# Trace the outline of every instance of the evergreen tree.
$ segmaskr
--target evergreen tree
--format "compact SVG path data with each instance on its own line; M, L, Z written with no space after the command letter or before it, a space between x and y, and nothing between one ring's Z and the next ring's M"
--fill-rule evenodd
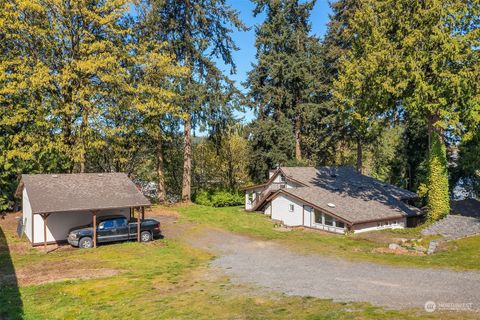
M249 158L249 169L250 175L255 182L265 181L269 169L275 168L280 165L287 165L294 157L294 149L295 141L292 133L292 126L289 120L282 116L279 120L275 120L268 118L258 120L251 124L248 132Z
M181 109L183 115L184 153L182 188L182 201L189 202L191 197L192 155L192 145L191 138L192 130L195 125L207 125L214 127L208 120L215 119L223 119L231 113L229 102L236 91L232 83L215 64L213 57L221 58L225 64L231 66L231 71L235 72L235 65L232 58L232 51L237 49L231 37L231 26L241 30L246 29L238 17L238 12L226 4L224 0L213 1L201 0L151 0L143 4L151 9L145 18L145 30L158 41L164 42L179 64L189 69L188 75L176 84L179 97L176 102Z
M355 39L349 58L342 62L342 70L338 83L340 100L347 101L355 114L362 116L375 115L381 117L394 116L398 108L407 110L410 116L422 118L427 122L429 141L435 135L441 136L446 128L460 128L460 116L466 113L475 114L470 111L478 108L478 98L479 58L478 17L480 10L480 4L476 1L464 1L454 0L446 1L432 0L419 2L414 0L384 1L367 0L362 2L351 21L349 28ZM442 178L441 182L447 184L440 189L448 191L448 180ZM439 182L428 180L428 187Z
M303 3L297 0L272 1L266 0L256 0L254 14L255 16L263 12L267 15L262 25L256 29L257 62L248 75L247 85L250 91L250 97L260 119L271 117L278 119L285 115L292 123L295 142L295 159L302 160L302 130L304 118L304 109L309 107L309 104L316 102L315 91L318 84L317 78L317 72L319 68L319 42L317 38L309 35L310 29L309 17L315 1L310 1Z
M458 159L455 166L452 171L451 178L451 182L452 190L458 183L466 190L468 195L473 196L480 197L480 126L476 126L471 134L466 134L459 145L458 152Z

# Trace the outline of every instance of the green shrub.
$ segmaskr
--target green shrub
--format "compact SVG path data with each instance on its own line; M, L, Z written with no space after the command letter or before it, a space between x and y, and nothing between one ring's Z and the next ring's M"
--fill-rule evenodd
M198 204L203 205L217 207L222 207L235 206L243 204L244 200L244 196L240 193L236 192L220 191L214 191L210 192L202 191L195 194L194 198L194 202Z
M209 193L205 191L203 191L196 193L194 196L194 202L200 205L211 206L212 206L212 204Z

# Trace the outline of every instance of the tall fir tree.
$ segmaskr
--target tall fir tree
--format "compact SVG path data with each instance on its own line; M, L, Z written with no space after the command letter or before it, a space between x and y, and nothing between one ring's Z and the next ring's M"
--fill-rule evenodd
M165 42L179 64L189 69L188 75L182 80L177 83L177 92L179 96L176 103L180 106L182 112L184 141L183 156L182 201L189 202L191 198L192 156L192 143L191 138L193 126L208 126L213 129L217 124L208 121L212 119L219 119L223 122L231 113L229 102L236 91L232 81L228 79L216 65L214 57L219 58L227 65L231 65L231 71L235 72L235 66L232 56L232 50L238 50L231 36L232 26L239 30L245 30L245 27L238 17L238 12L227 5L225 0L212 1L202 0L154 0L146 1L145 5L151 8L150 13L146 18L145 28L160 42Z
M248 74L247 84L251 101L257 112L259 119L270 117L277 120L284 116L292 123L295 146L295 157L298 161L302 160L302 135L305 109L317 101L315 93L318 85L317 76L320 64L319 41L316 37L309 35L311 28L309 20L311 11L315 1L309 1L302 3L297 0L271 1L266 0L255 0L254 16L264 12L266 17L264 22L256 29L257 62Z
M333 81L337 79L340 63L350 49L352 40L347 31L349 22L355 11L358 0L338 0L330 3L332 12L325 36L319 49L319 54L321 58L319 70L315 72L318 83L315 92L317 103L306 110L305 117L303 138L305 154L312 163L320 165L343 165L349 163L345 154L349 152L351 138L347 134L351 132L339 108L334 102L332 92Z

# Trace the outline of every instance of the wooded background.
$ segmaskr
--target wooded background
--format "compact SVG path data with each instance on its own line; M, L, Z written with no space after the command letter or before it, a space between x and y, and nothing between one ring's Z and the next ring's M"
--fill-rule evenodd
M0 210L12 209L14 191L22 173L99 172L121 171L127 173L159 202L188 201L198 192L217 190L236 192L243 186L264 180L269 170L279 165L354 165L360 172L419 193L427 201L430 219L437 219L448 212L450 195L477 196L480 192L480 60L480 2L476 0L341 0L331 2L332 12L325 37L321 39L311 34L310 23L314 1L282 0L254 0L254 15L264 14L265 20L255 28L257 55L245 85L249 94L243 95L229 77L237 69L231 53L237 49L231 30L247 30L238 13L222 0L84 1L52 0L0 0L0 101ZM235 117L235 111L253 107L256 118L244 126ZM223 72L215 63L219 58L231 71Z

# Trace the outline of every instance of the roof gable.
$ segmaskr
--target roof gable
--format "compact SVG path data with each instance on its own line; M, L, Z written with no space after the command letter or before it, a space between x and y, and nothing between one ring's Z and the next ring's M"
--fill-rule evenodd
M23 175L17 192L25 187L33 213L46 213L70 211L93 210L145 206L149 206L150 202L137 188L125 173L85 173L81 174L51 174Z

